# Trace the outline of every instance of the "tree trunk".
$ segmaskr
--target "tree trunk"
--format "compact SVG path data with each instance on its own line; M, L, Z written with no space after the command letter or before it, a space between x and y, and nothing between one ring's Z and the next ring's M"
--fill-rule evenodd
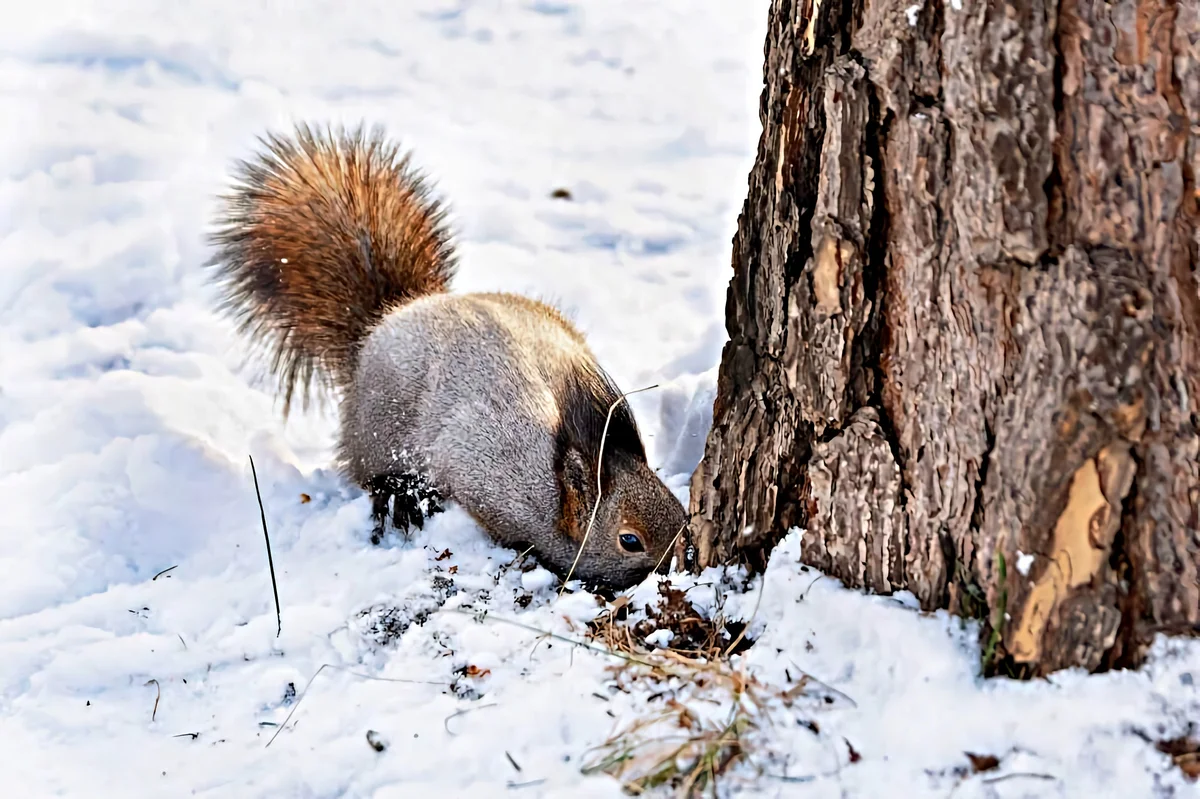
M1032 676L1075 665L1092 670L1138 664L1153 633L1195 631L1200 620L1200 311L1196 176L1200 168L1200 1L998 0L776 0L771 7L760 115L763 131L734 245L725 348L706 453L692 480L692 525L683 558L694 568L736 561L761 569L770 549L789 528L803 527L803 560L854 586L882 593L910 589L925 609L944 608L983 620L988 670Z

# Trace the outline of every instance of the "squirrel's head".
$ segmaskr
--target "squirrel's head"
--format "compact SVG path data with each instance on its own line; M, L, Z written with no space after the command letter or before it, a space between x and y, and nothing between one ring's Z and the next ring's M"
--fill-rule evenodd
M559 399L562 415L554 463L560 502L557 537L554 547L539 547L540 560L561 578L579 579L588 588L618 591L640 583L656 569L669 567L670 551L687 522L687 513L679 501L650 467L630 408L605 374L595 367L578 371Z
M687 521L687 514L682 505L644 460L625 457L614 458L615 463L605 469L598 486L596 478L596 465L587 463L579 451L572 449L563 454L559 471L561 498L560 532L571 544L543 557L549 567L563 578L569 573L589 588L620 591L642 582L654 571L669 566L671 549ZM578 561L571 573L577 553Z

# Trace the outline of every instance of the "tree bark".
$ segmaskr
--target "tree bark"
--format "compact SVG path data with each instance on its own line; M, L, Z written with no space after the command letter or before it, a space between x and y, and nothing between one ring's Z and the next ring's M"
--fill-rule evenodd
M692 480L692 524L681 554L693 569L733 561L761 569L772 546L792 527L803 528L803 560L852 586L883 593L910 589L925 609L944 608L983 620L986 668L1030 676L1072 666L1093 670L1138 664L1155 632L1194 632L1200 622L1200 311L1196 176L1200 168L1200 0L925 0L776 0L771 7L760 115L763 131L733 249L725 347L706 452Z

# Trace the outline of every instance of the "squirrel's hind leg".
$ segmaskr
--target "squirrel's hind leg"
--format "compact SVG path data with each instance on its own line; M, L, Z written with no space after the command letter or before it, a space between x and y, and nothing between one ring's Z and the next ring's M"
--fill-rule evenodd
M391 511L393 526L407 536L413 528L423 529L424 520L444 510L444 503L440 494L423 475L413 472L379 475L368 481L366 488L373 498L372 512L374 527L371 538L373 544L379 544L385 534L388 512Z

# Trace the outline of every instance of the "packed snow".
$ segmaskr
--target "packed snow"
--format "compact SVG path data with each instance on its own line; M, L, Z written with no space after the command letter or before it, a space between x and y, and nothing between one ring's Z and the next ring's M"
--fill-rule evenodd
M573 316L621 387L662 386L632 398L653 462L682 499L704 445L721 345L730 244L759 133L757 110L768 2L409 0L402 2L47 2L9 4L0 39L0 529L0 748L6 796L235 796L239 797L622 796L619 780L584 768L612 735L671 702L724 715L739 700L699 681L620 680L610 669L621 660L581 641L602 603L493 544L454 506L411 537L370 545L369 500L330 470L334 411L321 407L286 421L227 321L214 314L203 235L232 160L250 153L255 136L298 120L380 124L403 142L453 205L462 264L457 290L507 289L553 300ZM1151 742L1183 734L1199 715L1200 647L1163 639L1144 671L1090 676L1070 672L1032 683L979 679L977 631L945 614L921 614L906 597L865 597L799 566L799 535L793 531L745 593L737 575L672 576L702 610L748 621L753 646L732 661L773 697L747 737L747 755L718 783L727 796L1123 797L1196 795L1197 788ZM254 457L272 543L282 615L278 625L249 457ZM654 579L633 591L633 618L658 596ZM966 753L996 756L998 767L975 774ZM671 646L672 632L650 633L650 645Z

